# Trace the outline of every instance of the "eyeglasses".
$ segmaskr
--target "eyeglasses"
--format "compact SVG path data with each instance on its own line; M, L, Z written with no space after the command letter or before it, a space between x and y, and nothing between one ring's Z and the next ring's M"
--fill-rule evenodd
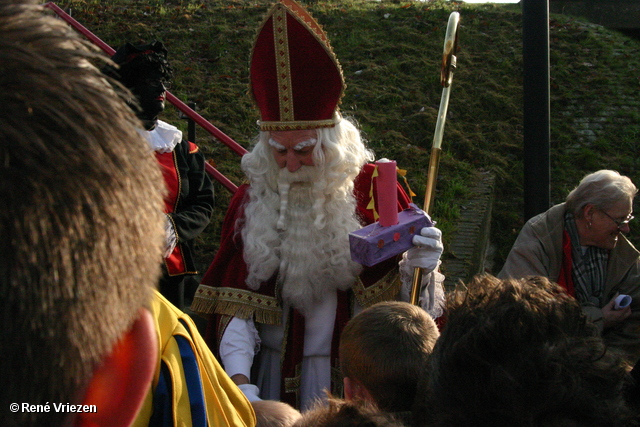
M625 225L628 225L630 221L634 219L634 216L631 214L627 215L624 220L616 219L615 219L603 210L599 210L603 213L609 218L617 225L618 229Z

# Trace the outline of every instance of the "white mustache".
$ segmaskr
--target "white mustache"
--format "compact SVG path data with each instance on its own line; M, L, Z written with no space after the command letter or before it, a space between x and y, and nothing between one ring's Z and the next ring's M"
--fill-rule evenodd
M278 184L288 184L296 182L312 182L318 174L316 166L302 166L294 172L290 172L287 168L281 168L278 177Z

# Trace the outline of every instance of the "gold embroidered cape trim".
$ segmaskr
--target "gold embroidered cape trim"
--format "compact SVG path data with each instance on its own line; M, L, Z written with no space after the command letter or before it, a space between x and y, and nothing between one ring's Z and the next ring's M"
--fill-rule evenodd
M273 324L280 324L282 317L282 308L275 297L265 296L251 291L228 288L215 288L200 284L191 308L194 312L204 314L218 314L232 316L244 319L254 318L257 323Z
M200 285L194 299L191 309L195 312L201 314L219 314L238 317L245 319L253 317L257 323L280 324L282 319L282 308L278 301L275 297L265 296L251 291L228 288L215 288L204 285ZM398 271L394 269L373 285L366 288L359 277L352 288L355 298L362 307L367 307L379 302L395 299L400 291L401 283Z
M284 381L285 389L285 393L295 393L298 395L301 383L301 364L297 364L295 368L295 376L290 378L285 378ZM299 398L297 395L296 399L299 400Z
M366 288L359 277L353 287L354 295L360 305L365 308L382 301L395 300L401 288L401 282L399 273L397 269L393 269L377 282L373 285Z

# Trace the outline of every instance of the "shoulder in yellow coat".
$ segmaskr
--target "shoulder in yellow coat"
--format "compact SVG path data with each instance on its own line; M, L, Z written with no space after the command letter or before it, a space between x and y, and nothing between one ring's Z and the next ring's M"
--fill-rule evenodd
M222 426L255 427L256 418L252 407L244 395L226 374L205 343L192 319L165 299L159 292L156 292L150 307L154 316L158 337L160 357L152 385L141 410L133 426L140 427L169 421L169 425L190 427L201 426ZM172 416L174 421L165 420Z

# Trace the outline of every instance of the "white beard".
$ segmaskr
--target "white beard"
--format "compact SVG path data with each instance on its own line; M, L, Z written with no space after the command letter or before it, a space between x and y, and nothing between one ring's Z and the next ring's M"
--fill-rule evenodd
M246 209L248 213L242 234L245 245L244 257L249 269L248 285L255 289L277 271L279 288L283 303L289 304L304 314L308 309L321 300L326 293L337 289L346 290L352 286L363 267L351 260L348 234L362 227L356 217L356 201L349 190L347 197L339 200L333 196L334 192L324 193L327 185L318 168L304 167L293 175L283 168L278 179L279 197L251 197ZM264 189L257 190L252 187L251 191L264 194Z

